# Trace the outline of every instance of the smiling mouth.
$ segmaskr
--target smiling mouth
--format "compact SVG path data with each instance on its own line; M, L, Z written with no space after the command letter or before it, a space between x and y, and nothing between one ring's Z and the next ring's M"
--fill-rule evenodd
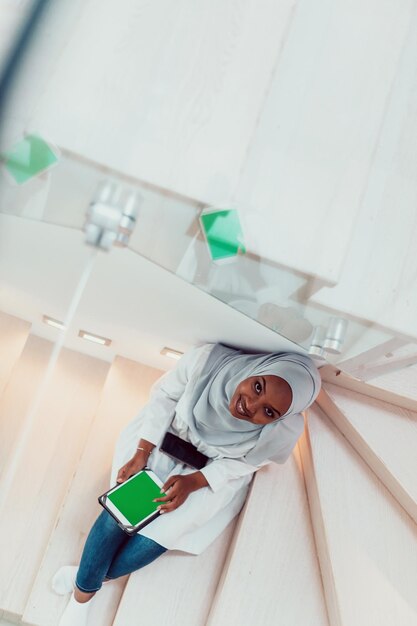
M237 412L240 416L245 417L247 418L248 416L246 412L242 402L241 398L240 396L236 403L235 407Z

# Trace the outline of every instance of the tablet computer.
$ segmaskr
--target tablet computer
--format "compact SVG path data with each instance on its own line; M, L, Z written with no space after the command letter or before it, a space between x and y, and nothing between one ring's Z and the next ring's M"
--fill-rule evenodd
M161 480L150 470L145 468L128 479L124 482L117 485L98 497L99 503L109 512L127 534L133 535L161 514L156 508L161 504L152 500L166 494L160 493L163 485Z

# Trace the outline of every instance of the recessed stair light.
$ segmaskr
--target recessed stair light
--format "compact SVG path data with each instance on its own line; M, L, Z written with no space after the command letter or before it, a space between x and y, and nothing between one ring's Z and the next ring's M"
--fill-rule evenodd
M64 324L60 321L50 317L51 316L43 315L43 319L42 317L43 322L49 325L59 329L61 330L65 330L65 328Z
M183 352L177 351L167 347L165 347L161 350L161 354L171 358L178 359L176 360L180 359L183 354Z
M78 334L81 338L103 345L109 346L111 344L111 340L107 338L99 336L84 330L80 330Z

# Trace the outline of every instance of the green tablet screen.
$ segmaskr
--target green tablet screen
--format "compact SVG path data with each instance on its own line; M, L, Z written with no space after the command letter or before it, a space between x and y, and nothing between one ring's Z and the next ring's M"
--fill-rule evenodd
M159 487L145 471L140 473L130 480L125 482L117 489L106 496L113 504L124 516L128 520L131 525L135 525L155 511L160 503L151 501L155 498L162 497Z

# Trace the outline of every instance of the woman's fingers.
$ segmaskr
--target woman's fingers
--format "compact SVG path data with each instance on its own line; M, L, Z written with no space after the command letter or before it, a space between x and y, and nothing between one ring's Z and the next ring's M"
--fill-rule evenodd
M162 488L166 492L165 496L155 499L156 502L163 502L158 507L161 513L171 512L180 506L187 498L191 490L190 491L189 480L184 476L179 475L175 476L171 476L166 482Z
M138 461L130 460L125 465L121 467L117 475L116 483L123 482L138 472L144 467L144 463L139 463Z
M156 502L161 502L161 504L157 507L160 513L164 513L173 511L181 504L184 499L179 492L180 481L178 480L179 476L173 476L164 484L163 490L168 493L164 496L153 500Z
M156 502L163 501L161 502L171 501L177 494L178 488L177 490L178 481L172 482L172 486L165 487L168 485L169 481L167 481L167 483L162 487L162 491L166 494L165 495L155 499L152 501Z
M153 502L162 502L169 501L173 498L172 497L171 495L166 495L166 496L154 499Z
M172 500L165 504L161 504L158 508L161 514L162 513L170 512L174 510L180 506L181 502L180 498L176 496L174 496Z
M123 466L120 469L117 476L117 481L115 482L123 482L130 476L131 472L130 473L131 465L129 461L128 463Z
M123 482L125 479L125 472L124 468L121 468L118 473L117 477L117 481L115 482Z
M166 493L181 477L181 475L174 475L170 477L169 477L162 487L161 491Z

